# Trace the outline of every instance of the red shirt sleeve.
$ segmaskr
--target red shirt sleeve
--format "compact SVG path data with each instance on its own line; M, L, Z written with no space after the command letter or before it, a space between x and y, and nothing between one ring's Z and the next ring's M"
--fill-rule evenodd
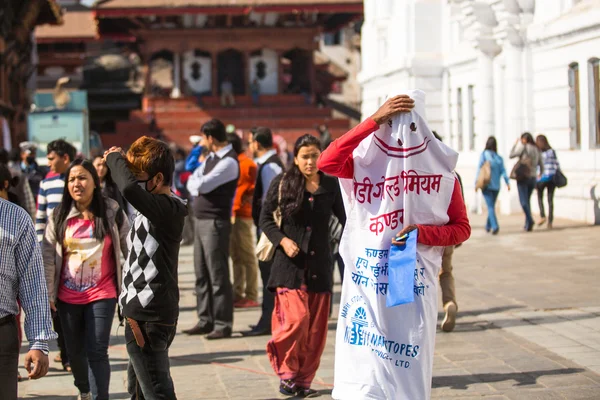
M418 243L433 246L451 246L460 244L464 242L470 237L471 229L466 210L465 204L461 192L461 188L458 180L456 178L450 204L447 212L449 219L448 223L442 226L422 225L418 225Z
M373 119L369 118L364 121L333 142L326 150L321 153L317 165L320 170L329 175L335 176L339 178L353 178L354 174L354 167L352 154L354 150L363 140L380 127Z

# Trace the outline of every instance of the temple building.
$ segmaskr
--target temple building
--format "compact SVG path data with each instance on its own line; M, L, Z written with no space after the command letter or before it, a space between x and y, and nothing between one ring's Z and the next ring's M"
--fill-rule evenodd
M600 225L600 0L432 0L365 0L365 19L362 31L362 70L358 77L363 90L362 116L369 115L391 94L418 87L427 92L427 118L431 126L441 134L446 142L460 152L458 171L463 177L466 200L470 208L478 208L477 196L473 190L479 157L489 136L496 136L499 151L509 172L516 162L507 157L513 145L523 132L529 131L534 135L545 134L557 154L561 168L570 181L566 187L557 189L554 202L556 216ZM499 206L503 213L521 213L514 179L509 193L504 187L499 196ZM531 202L535 215L538 205L535 192Z
M55 54L39 72L41 77L56 77L60 72L75 76L72 83L88 91L92 129L101 133L105 144L127 145L139 136L152 131L183 146L189 146L188 136L197 133L202 123L212 117L217 117L239 129L247 129L259 125L269 126L277 133L291 140L304 133L313 133L317 125L326 124L333 135L339 135L349 128L350 120L346 115L334 113L332 106L326 104L326 97L349 76L348 68L340 68L335 61L318 53L323 34L341 30L362 20L363 0L250 0L232 3L207 0L107 0L96 2L92 8L85 10L78 3L67 8L65 26L55 30L40 30L38 38L39 53ZM222 94L230 90L236 105L222 104Z
M3 0L0 4L0 131L2 135L1 146L9 149L26 139L26 117L30 107L35 82L33 78L36 67L36 55L32 32L35 27L46 24L57 25L62 24L62 15L60 7L54 0Z

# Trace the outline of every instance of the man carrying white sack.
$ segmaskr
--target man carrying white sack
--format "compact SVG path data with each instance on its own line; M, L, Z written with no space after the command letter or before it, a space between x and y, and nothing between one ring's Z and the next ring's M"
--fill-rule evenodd
M339 177L347 215L347 220L340 249L346 268L336 337L334 399L379 399L422 400L430 398L437 315L437 281L444 247L462 243L470 237L470 227L458 180L453 172L459 155L434 137L424 118L424 93L419 90L389 99L376 113L334 142L321 155L317 166L325 173ZM414 266L414 302L390 307L386 306L389 270L388 260L391 244L402 244L398 239L408 232L418 235Z

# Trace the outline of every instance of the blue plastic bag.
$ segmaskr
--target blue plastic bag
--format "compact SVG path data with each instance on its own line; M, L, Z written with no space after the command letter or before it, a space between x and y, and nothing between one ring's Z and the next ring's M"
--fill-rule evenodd
M389 255L389 267L388 265L389 281L386 299L386 306L389 307L410 303L414 301L414 274L416 263L416 257L418 230L414 230L408 234L405 245L401 246L391 245Z

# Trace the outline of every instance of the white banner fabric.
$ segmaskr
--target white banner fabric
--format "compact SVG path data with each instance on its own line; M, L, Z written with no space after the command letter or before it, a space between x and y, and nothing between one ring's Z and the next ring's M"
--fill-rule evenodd
M430 398L437 315L437 285L443 248L418 244L414 278L414 302L389 308L385 306L388 287L388 256L392 238L407 224L443 225L448 222L447 212L455 182L454 169L459 155L434 137L424 118L425 93L417 90L408 93L415 101L415 111L398 115L363 141L354 152L354 179L340 179L347 216L347 220L340 248L345 265L345 270L336 338L333 399L355 400L365 399L423 400Z

